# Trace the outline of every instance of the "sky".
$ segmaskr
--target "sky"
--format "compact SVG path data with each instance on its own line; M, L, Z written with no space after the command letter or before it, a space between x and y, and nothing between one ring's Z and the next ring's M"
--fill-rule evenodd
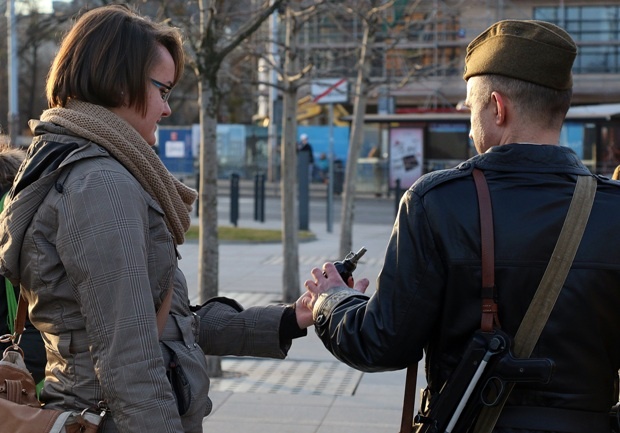
M41 13L50 13L52 10L52 0L36 0L36 3L38 3L40 10Z
M38 5L40 13L48 13L52 12L52 0L33 0ZM15 1L16 12L19 13L26 7L27 9L28 1L13 0ZM7 3L11 0L6 0ZM19 4L23 2L23 5Z

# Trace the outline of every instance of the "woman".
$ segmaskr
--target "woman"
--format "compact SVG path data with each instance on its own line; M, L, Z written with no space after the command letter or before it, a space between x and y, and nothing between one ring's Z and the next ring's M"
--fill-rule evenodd
M34 135L23 170L15 182L0 225L3 236L0 242L1 272L15 284L21 284L30 303L30 320L43 334L47 351L46 381L40 399L50 408L78 409L93 408L101 401L110 409L102 424L102 432L202 432L202 420L211 410L205 355L246 355L284 358L293 338L303 335L311 320L306 308L275 305L244 310L234 301L218 297L191 311L186 281L178 267L176 246L182 243L190 223L189 212L197 193L176 180L164 167L152 149L158 120L171 114L167 99L182 73L184 59L180 34L176 29L144 19L124 7L113 4L84 13L64 39L48 75L47 96L50 109L30 125ZM172 305L160 340L156 325L156 312L172 286Z

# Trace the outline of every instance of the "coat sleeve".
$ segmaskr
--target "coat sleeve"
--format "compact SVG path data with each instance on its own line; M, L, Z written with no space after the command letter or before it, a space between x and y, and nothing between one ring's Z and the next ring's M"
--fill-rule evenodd
M205 354L221 356L229 355L267 357L281 359L285 358L292 341L280 342L280 324L286 305L278 305L258 306L245 309L234 300L222 297L217 297L208 301L195 312L201 317L200 326L199 343Z
M327 349L343 362L361 371L384 371L404 368L420 359L439 315L444 277L442 261L434 244L432 232L421 199L410 189L401 200L400 209L387 248L375 293L367 300L359 296L345 296L335 305L327 300L321 304L322 311L315 311L315 317L321 317L320 323L315 320L315 330Z
M171 387L167 379L156 329L156 314L148 266L149 227L149 212L155 212L148 197L134 178L125 173L98 170L88 174L65 190L59 204L57 249L78 302L84 321L96 375L119 433L143 432L179 433L183 431Z

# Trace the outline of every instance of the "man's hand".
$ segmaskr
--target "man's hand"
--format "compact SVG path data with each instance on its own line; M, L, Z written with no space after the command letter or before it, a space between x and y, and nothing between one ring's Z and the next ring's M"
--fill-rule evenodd
M356 282L354 282L352 276L346 284L340 276L333 263L329 262L323 265L323 270L314 267L311 272L314 280L306 280L304 284L311 296L303 301L304 305L306 305L308 309L312 310L319 295L332 288L344 287L347 286L361 293L364 293L369 285L369 279L363 278Z

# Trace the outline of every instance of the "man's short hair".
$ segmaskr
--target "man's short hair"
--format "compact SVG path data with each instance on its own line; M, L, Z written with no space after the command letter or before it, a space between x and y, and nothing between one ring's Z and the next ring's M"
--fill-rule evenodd
M82 15L64 38L49 72L46 91L49 107L64 107L70 98L111 108L119 107L125 102L144 113L146 109L147 86L150 82L149 74L159 56L157 49L159 43L170 52L175 64L174 85L182 75L184 64L183 42L179 30L162 23L155 23L139 15L122 5L109 5L91 10Z
M480 103L490 101L491 92L496 91L508 97L514 102L514 109L525 119L534 124L561 127L567 112L570 107L572 95L572 89L558 90L521 80L515 79L501 75L484 75L479 77L479 83L477 87L477 94L473 96L481 99Z

